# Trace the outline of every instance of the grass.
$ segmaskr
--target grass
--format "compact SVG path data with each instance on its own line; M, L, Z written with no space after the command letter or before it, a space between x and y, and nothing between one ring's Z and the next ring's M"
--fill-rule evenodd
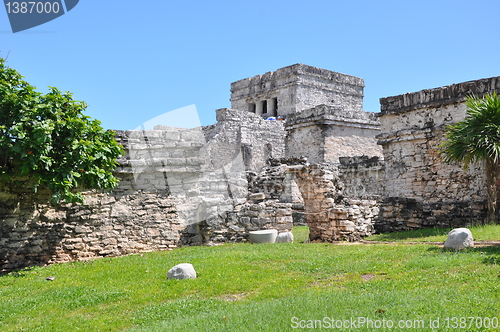
M294 242L299 243L303 243L308 241L309 235L309 227L307 226L296 226L293 228Z
M365 317L374 321L405 321L424 320L425 326L414 330L423 331L446 331L444 324L438 329L430 329L428 320L440 318L442 325L446 317L500 317L500 248L495 246L471 249L457 253L444 251L439 247L425 244L413 245L398 244L338 245L315 243L252 244L231 244L215 247L189 247L166 252L158 252L33 268L0 276L0 331L182 331L189 329L196 331L292 331L294 324L308 324L307 320L321 320L325 317L348 320L352 317ZM168 268L183 262L191 262L199 273L196 280L166 280ZM356 330L369 331L375 330L366 325ZM480 331L472 327L462 331ZM53 282L45 279L50 276L54 276Z
M377 234L364 239L368 241L387 241L394 242L392 241L407 242L442 242L446 241L448 233L453 229L451 228L430 228L428 229L423 229L411 231L404 231L391 233ZM468 227L471 231L475 241L500 241L500 225L484 225L480 226Z

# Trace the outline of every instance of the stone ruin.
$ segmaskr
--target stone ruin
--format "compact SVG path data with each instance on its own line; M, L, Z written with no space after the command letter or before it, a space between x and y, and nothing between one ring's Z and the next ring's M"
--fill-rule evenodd
M364 83L363 79L327 70L301 64L296 64L278 70L238 81L231 84L231 108L238 110L247 111L265 117L285 117L321 105L325 105L341 109L347 112L362 110L362 104Z
M230 84L232 109L218 109L216 124L192 129L158 126L153 130L116 131L116 138L127 150L114 174L121 180L119 186L111 191L86 191L84 204L50 204L48 191L42 190L35 194L3 182L0 191L0 262L3 272L27 266L169 249L184 245L213 245L221 243L246 241L249 231L273 228L281 232L290 231L293 225L307 224L310 228L310 241L358 240L375 232L385 232L436 226L459 227L484 218L486 213L486 196L482 165L473 165L465 172L458 166L443 165L438 148L445 126L465 117L465 98L469 95L482 95L500 90L500 77L495 77L381 99L381 113L362 111L363 79L301 64L297 64Z

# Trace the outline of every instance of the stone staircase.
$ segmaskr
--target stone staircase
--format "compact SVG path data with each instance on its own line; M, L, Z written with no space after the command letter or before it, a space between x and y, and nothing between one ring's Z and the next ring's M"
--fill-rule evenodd
M117 172L133 174L135 190L149 191L168 191L174 199L180 223L184 229L180 237L180 242L187 244L200 244L206 240L200 232L200 224L210 224L214 226L222 224L226 217L226 213L233 210L236 201L246 200L247 185L244 173L244 167L242 163L234 162L217 169L212 168L214 163L209 162L210 157L203 148L206 147L205 137L201 128L188 129L158 126L153 130L137 130L125 132L120 142L125 148L127 155L119 161L121 166Z

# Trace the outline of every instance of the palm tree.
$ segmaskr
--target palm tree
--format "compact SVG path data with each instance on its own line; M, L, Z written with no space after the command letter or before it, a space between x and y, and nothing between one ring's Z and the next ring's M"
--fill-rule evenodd
M497 166L500 160L500 97L495 93L486 95L482 98L476 97L468 97L466 103L467 107L465 119L447 127L445 131L445 136L447 140L441 144L444 163L455 164L462 163L465 171L471 163L482 161L485 165L485 169L487 192L487 204L488 211L487 222L491 223L495 222L495 218L497 194L496 182L497 174Z

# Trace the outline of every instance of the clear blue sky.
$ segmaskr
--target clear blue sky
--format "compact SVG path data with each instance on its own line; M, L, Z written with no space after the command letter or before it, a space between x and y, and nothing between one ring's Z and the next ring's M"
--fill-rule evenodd
M26 31L12 34L5 9L0 8L0 55L6 56L9 51L8 64L25 76L26 80L45 93L48 85L73 92L76 99L89 103L87 115L101 120L105 129L133 129L145 122L168 111L195 104L203 125L215 123L215 108L230 107L230 82L297 63L302 63L360 77L365 79L364 111L379 112L379 98L493 76L500 76L500 28L499 23L500 1L494 0L344 1L337 0L321 1L289 1L255 0L251 1L81 0L73 10L55 20Z

